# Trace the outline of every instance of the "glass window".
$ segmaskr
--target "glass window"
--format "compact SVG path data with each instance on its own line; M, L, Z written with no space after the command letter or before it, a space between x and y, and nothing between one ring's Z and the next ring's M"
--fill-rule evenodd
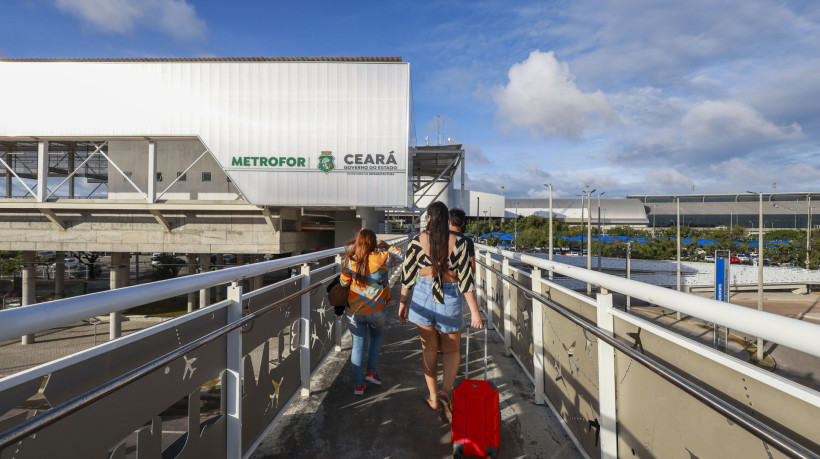
M157 172L156 175L156 180L157 182L161 182L163 181L163 177L161 172Z
M211 180L211 172L202 172L202 182L210 182Z
M186 175L188 175L181 172L177 172L178 181L186 181Z

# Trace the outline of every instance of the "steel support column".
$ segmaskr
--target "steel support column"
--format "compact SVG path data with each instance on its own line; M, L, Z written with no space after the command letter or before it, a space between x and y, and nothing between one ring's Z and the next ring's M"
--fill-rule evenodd
M502 280L502 300L503 310L504 332L504 336L505 356L511 356L511 316L512 312L511 295L511 289L509 281L505 280ZM510 276L511 274L508 257L504 257L502 264L502 274L505 276Z
M48 178L48 173L49 157L48 152L49 142L45 141L38 141L38 148L37 173L37 181L36 198L37 202L44 202L46 199L48 188L47 184Z
M618 458L617 441L616 386L615 361L615 351L613 346L598 338L597 342L598 358L598 372L600 427L601 458ZM597 297L597 326L611 333L614 331L614 320L611 314L612 306L612 295L603 291Z
M304 397L310 397L310 376L311 372L310 345L311 340L310 325L310 293L302 295L300 299L301 303L300 351L301 373L301 395ZM300 274L304 276L301 281L301 289L307 289L310 285L310 268L308 264L303 264L300 269Z
M237 328L227 333L227 356L226 361L227 367L225 373L226 399L227 458L238 459L242 457L242 384L243 376L242 353L242 328ZM228 298L232 301L227 310L227 322L231 323L242 319L242 286L234 281L228 289Z
M156 146L154 141L149 141L148 146L148 172L147 185L148 183L147 198L149 203L156 203L156 175L157 165Z
M534 349L533 362L534 394L536 404L541 405L545 404L544 391L545 393L544 372L543 312L543 307L542 303L533 297L532 304L533 321L532 322L533 344ZM536 296L541 296L543 292L543 287L541 270L534 267L531 271L531 281L532 289Z

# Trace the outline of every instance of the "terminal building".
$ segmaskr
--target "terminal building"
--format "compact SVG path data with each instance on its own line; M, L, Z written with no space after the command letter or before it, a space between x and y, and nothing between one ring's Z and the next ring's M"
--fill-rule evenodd
M591 203L583 199L572 199L556 198L552 200L552 212L555 219L562 221L568 225L578 225L590 221L596 226L600 223L603 228L615 226L628 226L644 228L650 223L643 205L638 199L598 199L593 196ZM518 216L522 217L535 215L549 218L550 212L550 199L528 199L506 198L505 203L507 215L511 217Z
M739 226L756 229L760 227L761 205L761 194L746 193L742 194L665 195L631 195L626 198L641 201L649 219L649 225L659 227L674 226L677 218L677 201L680 201L680 217L682 225L709 228ZM820 202L820 193L815 192L773 193L762 193L762 216L764 229L797 229L804 230L808 227L815 228L820 227L820 216L816 215L819 206L811 204Z

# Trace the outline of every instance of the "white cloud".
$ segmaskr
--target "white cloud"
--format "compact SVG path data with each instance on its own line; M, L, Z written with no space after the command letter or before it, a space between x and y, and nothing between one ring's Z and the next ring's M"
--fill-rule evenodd
M509 82L506 86L496 87L493 92L493 98L498 107L497 115L502 125L507 128L519 128L528 130L535 135L551 136L556 135L575 139L580 137L587 130L608 127L618 122L619 118L608 102L606 96L599 91L592 93L584 93L577 86L567 64L557 60L552 52L545 53L537 50L531 53L525 61L512 65L508 74Z
M577 180L579 184L590 185L590 188L596 188L600 191L608 191L604 188L612 189L619 184L609 176L595 173L577 173Z
M475 167L476 164L485 165L490 164L490 161L483 152L483 150L480 146L473 144L464 144L463 147L465 151L467 167Z
M197 16L194 5L190 4L185 0L142 0L138 1L126 0L56 0L57 7L62 11L69 13L89 22L95 27L103 31L125 34L130 32L139 25L145 25L152 26L167 34L180 38L195 38L203 36L207 29L205 22Z
M766 120L754 109L742 103L733 101L705 101L694 106L682 117L681 124L683 137L689 146L697 148L725 141L741 141L746 142L758 140L788 139L800 137L802 133L800 126L795 124L789 127L781 128Z
M672 169L663 169L659 170L653 170L648 173L649 183L666 188L670 188L670 184L674 188L691 185L693 181L676 170Z

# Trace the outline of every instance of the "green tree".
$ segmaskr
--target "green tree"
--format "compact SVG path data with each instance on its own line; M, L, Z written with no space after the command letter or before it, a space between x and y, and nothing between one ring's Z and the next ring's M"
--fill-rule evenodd
M154 281L174 278L177 276L182 267L186 265L185 261L177 257L173 254L167 253L163 253L153 259L151 269L150 269L140 277ZM155 265L153 262L154 261L158 262Z
M23 261L22 252L16 251L0 251L0 258L3 260L0 264L0 269L4 275L13 274L20 271Z

